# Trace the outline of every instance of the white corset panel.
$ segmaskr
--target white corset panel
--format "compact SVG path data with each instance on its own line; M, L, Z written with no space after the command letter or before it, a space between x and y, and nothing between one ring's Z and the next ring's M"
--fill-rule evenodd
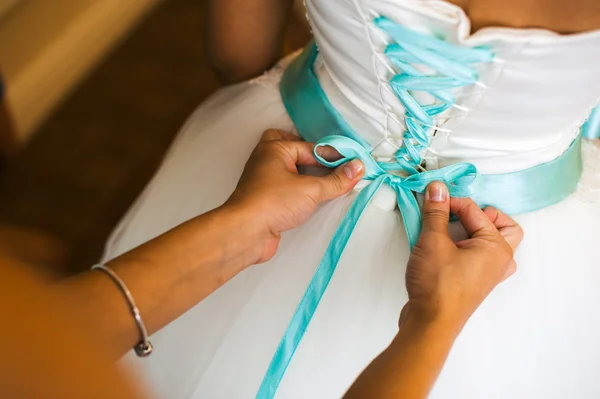
M520 170L553 160L563 153L577 135L580 127L600 99L600 31L563 36L545 30L529 29L486 28L470 35L470 20L461 9L444 1L430 0L306 0L307 13L320 53L314 69L329 100L350 126L371 144L376 156L392 156L401 143L404 109L387 85L393 74L383 52L388 38L372 22L375 17L382 16L417 32L443 39L450 43L468 46L488 46L496 55L493 63L477 65L480 84L454 90L458 107L445 112L437 125L439 129L430 142L430 149L425 157L429 168L436 168L459 162L472 162L483 173L502 173Z

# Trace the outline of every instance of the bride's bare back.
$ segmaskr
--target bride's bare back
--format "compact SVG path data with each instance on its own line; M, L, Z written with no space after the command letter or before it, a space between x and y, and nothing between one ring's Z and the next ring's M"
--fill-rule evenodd
M600 28L600 1L596 0L448 0L464 9L471 19L474 31L489 26L501 26L519 28L543 28L565 34L587 31Z
M293 0L209 0L207 16L207 52L216 72L224 82L231 83L244 80L260 74L275 64L281 55L281 49L286 25L285 21L291 10ZM520 28L543 28L565 34L586 31L600 28L600 0L448 0L464 9L471 19L474 31L490 26L500 26Z

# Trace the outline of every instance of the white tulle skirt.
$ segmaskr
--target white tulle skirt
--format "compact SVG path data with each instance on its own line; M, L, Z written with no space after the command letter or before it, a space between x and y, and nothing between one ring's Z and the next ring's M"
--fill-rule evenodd
M553 207L517 217L526 233L517 257L519 272L495 290L468 323L456 343L431 396L438 399L548 398L600 398L600 234L600 150L590 141L584 145L586 165L580 191ZM270 262L247 269L201 303L151 338L156 351L147 359L128 358L158 398L173 399L202 398L253 398L282 336L334 232L355 194L325 204L306 224L283 235L279 251ZM402 223L390 192L382 191L368 209L346 249L331 282L278 390L277 398L319 399L339 398L374 357L387 346L396 333L399 313L407 298L403 279L409 251ZM264 130L271 127L293 132L293 125L285 111L278 92L278 70L255 81L223 89L198 108L181 131L155 177L115 231L108 244L105 259L112 258L189 219L221 205L233 191L245 163Z

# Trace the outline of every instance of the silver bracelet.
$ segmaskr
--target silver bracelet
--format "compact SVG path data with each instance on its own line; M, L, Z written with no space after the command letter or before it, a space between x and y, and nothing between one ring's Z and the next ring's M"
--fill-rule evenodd
M152 345L149 339L146 327L141 317L139 309L136 304L131 293L123 281L113 270L106 266L101 264L97 264L90 269L95 270L99 270L107 274L119 287L128 302L131 313L135 320L139 330L141 339L139 343L134 348L136 355L140 357L145 357L151 354L153 349Z

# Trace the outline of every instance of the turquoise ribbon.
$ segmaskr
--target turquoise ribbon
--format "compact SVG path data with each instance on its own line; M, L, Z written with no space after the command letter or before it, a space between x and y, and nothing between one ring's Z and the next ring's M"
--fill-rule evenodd
M415 245L420 233L421 225L420 209L414 193L424 193L428 185L434 181L441 181L446 183L452 196L457 197L468 197L474 193L478 178L476 169L472 164L464 163L452 165L444 168L403 177L390 173L390 170L403 170L399 164L395 167L387 163L376 162L365 148L354 140L343 136L329 136L318 142L315 148L315 156L324 166L335 167L354 159L360 159L365 166L365 179L372 181L358 195L338 227L326 251L324 256L307 288L277 349L256 397L262 399L273 398L287 368L317 308L334 273L343 252L364 211L382 185L386 184L396 191L399 206L411 249ZM316 149L323 146L331 146L341 154L343 158L331 163L318 155Z
M329 167L336 167L353 159L360 159L365 166L365 174L364 179L373 181L360 192L350 209L340 228L333 237L332 241L347 241L350 235L345 233L353 230L364 210L381 186L386 183L397 193L398 206L401 212L409 243L411 248L415 245L421 231L421 216L419 206L414 193L424 193L428 185L435 180L445 182L449 189L451 197L469 197L474 194L479 178L475 166L468 163L459 163L440 169L414 174L404 177L389 172L401 171L405 168L396 162L376 162L369 153L358 142L343 136L329 136L319 141L315 147L315 156L320 163ZM323 146L330 146L336 150L342 155L341 159L334 162L330 162L317 155L316 150Z
M280 84L280 92L287 112L304 139L310 142L316 142L326 135L341 135L349 137L362 144L365 148L370 149L370 145L357 133L350 127L339 113L328 100L312 68L318 54L317 47L312 40L304 50L286 69ZM327 130L322 130L321 128L326 126Z
M488 175L477 175L474 165L464 163L403 178L389 173L357 142L344 136L329 136L319 141L316 147L332 146L344 157L336 162L328 162L315 153L318 160L326 166L335 167L352 159L360 159L365 166L365 179L373 181L360 192L337 229L294 314L269 366L256 397L260 399L269 399L273 397L332 277L343 252L365 209L383 184L389 184L396 192L409 243L412 248L418 238L421 225L419 207L412 192L422 193L431 181L444 181L448 185L451 195L455 197L471 196L478 204L495 206L511 214L533 211L553 204L565 198L574 191L582 171L581 148L581 137L577 138L566 152L556 160L522 171L504 174Z
M511 215L522 214L548 206L561 201L575 190L582 171L581 146L580 138L577 138L562 156L550 162L528 169L512 173L500 174L480 174L477 191L472 197L481 206L492 205ZM330 135L341 135L353 139L361 144L367 152L371 148L362 141L355 140L359 136L341 117L326 97L313 70L313 65L318 53L317 47L312 43L307 46L302 54L285 71L280 88L282 99L290 116L302 137L308 141L316 142ZM590 138L600 134L600 113L597 109L589 119L585 130Z
M423 193L430 182L437 180L446 182L452 196L459 197L471 196L480 206L492 205L510 214L519 214L542 208L561 201L574 191L582 173L581 137L577 138L563 155L553 161L528 169L512 173L488 175L479 175L472 164L459 164L418 174L414 157L421 148L421 133L418 128L410 129L410 139L416 139L417 143L413 149L408 145L405 152L396 154L396 162L388 163L376 162L370 154L371 148L344 120L327 99L313 70L313 65L318 53L316 46L312 42L304 51L286 70L282 79L280 89L283 101L290 116L302 137L308 141L318 142L316 147L332 146L344 157L336 162L329 162L314 153L318 160L324 165L335 167L352 159L360 159L366 167L365 179L372 181L358 195L337 229L274 355L257 394L257 399L272 399L332 277L343 252L364 211L382 185L386 184L396 192L409 243L412 249L418 238L421 225L419 208L414 193ZM583 131L588 138L600 137L600 111L596 109ZM420 105L424 113L423 118L436 115L436 110ZM399 84L409 86L417 82L399 79ZM414 40L424 40L420 45L431 46L430 42L421 37ZM407 113L407 124L417 119ZM402 49L392 47L388 51L401 53ZM465 53L465 57L480 56L472 53ZM449 84L451 81L440 81L433 84ZM403 53L402 57L409 59L409 55Z
M600 105L594 109L589 118L587 122L583 125L582 130L582 134L584 138L591 139L596 139L600 138Z
M576 190L579 181L582 173L583 166L581 150L581 136L579 135L561 156L549 162L516 172L501 174L482 174L475 194L471 197L480 207L493 206L507 214L512 215L523 214L547 207L563 200Z
M373 22L375 26L390 36L393 42L387 46L384 52L387 58L401 71L390 79L390 86L405 109L406 130L402 138L402 145L395 155L399 163L403 165L405 170L415 174L422 161L421 155L429 145L428 133L435 124L435 117L443 113L454 105L456 100L452 90L458 87L475 84L478 80L478 73L472 64L487 63L493 61L494 55L490 49L482 47L462 47L410 30L384 17L378 17ZM427 92L438 100L435 104L423 105L414 97L414 92ZM423 64L436 72L436 76L426 75L411 64Z

